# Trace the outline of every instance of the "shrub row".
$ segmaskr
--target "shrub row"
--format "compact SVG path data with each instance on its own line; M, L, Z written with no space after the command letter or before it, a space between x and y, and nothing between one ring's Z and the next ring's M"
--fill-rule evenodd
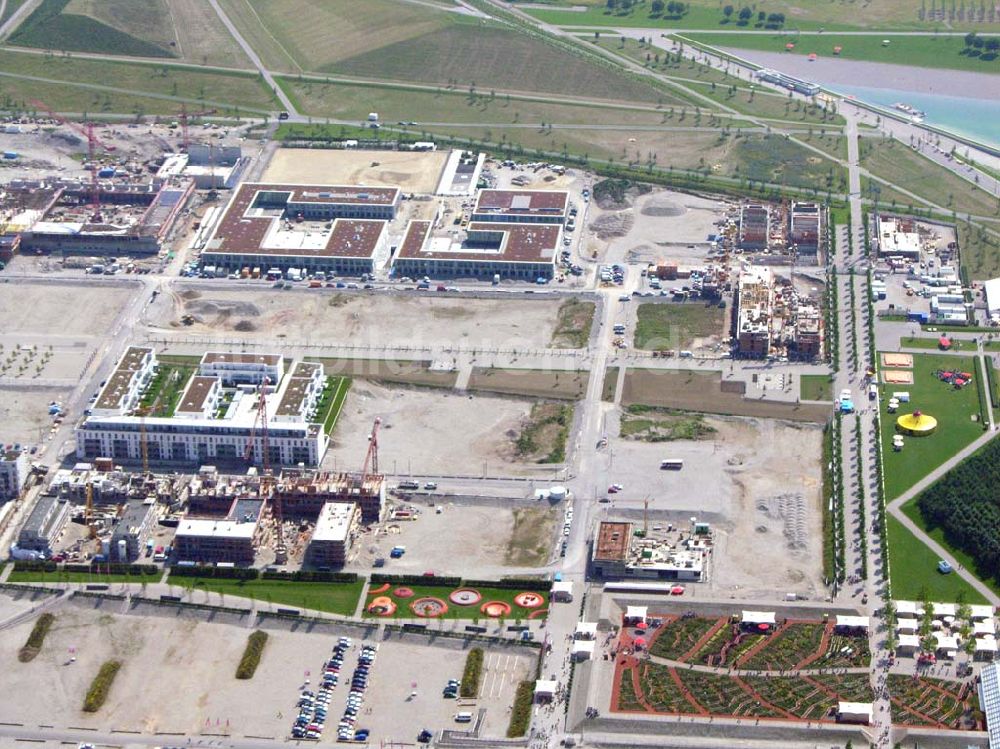
M347 583L357 582L359 576L355 573L342 573L300 570L295 572L262 571L259 579L270 580L306 582Z
M259 664L269 635L261 630L257 630L250 634L243 654L235 674L237 679L245 680L252 678Z
M863 443L861 421L858 417L855 421L855 445L857 460L857 477L856 498L858 502L858 520L859 548L861 556L861 577L866 580L868 576L868 562L867 551L868 547L867 534L867 524L865 508L865 492L864 488L865 476L863 457Z
M504 578L497 581L463 579L460 584L465 587L486 587L521 590L528 591L549 591L552 585L551 581L538 578Z
M112 563L72 564L60 565L52 561L26 560L19 560L14 563L14 572L40 572L47 573L66 572L96 574L106 574L140 576L144 575L156 576L163 573L156 565Z
M519 683L516 691L507 731L507 738L517 738L525 735L530 724L531 710L534 698L534 682L530 680L524 680Z
M823 464L823 514L823 571L825 579L829 585L836 579L837 572L836 551L837 544L835 536L836 528L834 514L826 508L833 507L833 478L832 474L833 460L833 428L829 422L824 427L822 446Z
M95 677L86 695L83 707L84 712L97 712L105 702L115 678L121 667L121 663L115 659L104 663Z
M461 682L460 691L461 697L466 698L476 698L478 695L482 674L482 670L484 659L484 651L480 648L476 647L471 649L468 653Z
M18 660L24 664L32 660L37 656L41 649L48 632L55 620L55 616L50 613L43 613L38 618L25 644L20 650L18 656Z
M259 578L259 570L252 568L226 568L209 565L201 565L197 566L172 566L170 573L171 577L203 577L223 579L252 580Z
M843 416L838 413L834 418L832 442L833 450L832 493L835 516L835 541L837 564L836 580L842 583L846 576L846 543L844 501L844 492L845 484L844 480L842 446L841 440Z
M379 584L388 583L392 585L420 585L437 586L458 587L463 583L460 577L452 577L413 575L396 575L375 573L371 575L370 582L373 584Z

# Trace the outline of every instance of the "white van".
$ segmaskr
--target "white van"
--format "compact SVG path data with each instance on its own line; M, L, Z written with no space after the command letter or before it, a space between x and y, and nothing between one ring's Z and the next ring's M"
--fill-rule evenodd
M473 716L472 712L460 712L455 715L455 722L462 723L468 723L472 722Z

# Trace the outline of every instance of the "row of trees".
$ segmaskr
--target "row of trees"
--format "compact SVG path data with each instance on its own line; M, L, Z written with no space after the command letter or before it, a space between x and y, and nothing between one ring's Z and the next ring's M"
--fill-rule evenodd
M756 14L756 25L771 29L776 29L782 27L785 22L785 15L782 13L768 13L759 10ZM723 7L723 14L726 21L730 21L735 12L738 20L738 25L744 26L749 24L750 20L755 16L754 12L750 7L744 6L737 12L732 4Z
M995 37L982 38L974 32L970 32L964 36L965 52L967 54L975 52L981 53L985 52L995 57L1000 49L1000 38Z
M686 13L689 7L687 3L681 2L678 0L653 0L650 4L650 15L663 15L665 12L668 17L678 18ZM608 11L623 14L630 13L636 6L641 3L636 0L606 0L606 7Z

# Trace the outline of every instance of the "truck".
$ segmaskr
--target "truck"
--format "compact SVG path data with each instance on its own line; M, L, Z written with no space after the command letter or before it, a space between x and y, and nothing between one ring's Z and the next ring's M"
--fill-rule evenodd
M297 281L301 280L301 271L297 268L289 268L286 272L285 276L286 280L293 281Z
M494 274L492 282L493 285L499 285L500 283L500 275L498 274Z

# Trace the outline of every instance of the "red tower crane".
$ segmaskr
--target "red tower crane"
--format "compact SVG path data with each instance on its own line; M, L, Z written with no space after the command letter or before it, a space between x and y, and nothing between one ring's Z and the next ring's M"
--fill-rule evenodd
M196 112L188 112L185 104L182 104L179 114L179 119L182 131L182 150L187 152L190 143L189 134L189 122L190 118L205 116L215 114L217 110L213 109Z
M368 477L379 473L378 460L378 434L382 420L376 416L369 438L369 446L365 458L360 478L362 482L366 481Z
M50 117L82 134L87 138L88 148L88 161L90 165L91 179L91 204L93 211L92 221L97 222L101 221L100 206L100 193L97 178L98 167L94 156L98 148L111 152L116 151L115 147L103 143L96 136L93 122L88 122L83 125L68 120L39 100L30 100L29 102L32 106L45 112Z

